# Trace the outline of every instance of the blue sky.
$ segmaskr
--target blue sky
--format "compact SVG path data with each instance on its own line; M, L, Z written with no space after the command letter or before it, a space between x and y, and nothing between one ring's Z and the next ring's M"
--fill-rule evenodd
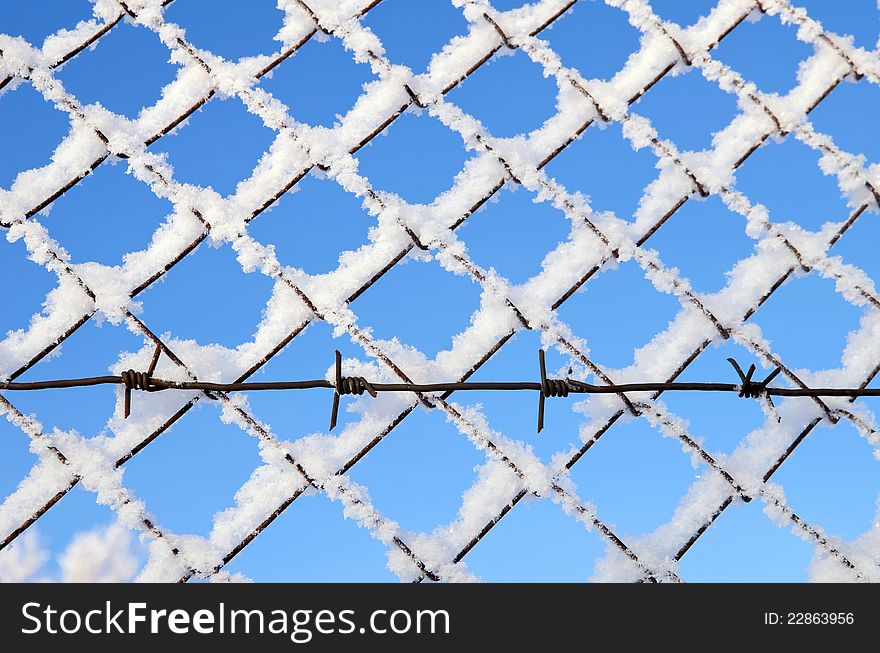
M212 514L232 504L234 493L260 462L255 439L219 419L219 407L202 402L125 466L125 481L164 526L176 532L208 535ZM417 409L349 473L369 489L376 508L408 530L426 533L452 520L485 457L439 414ZM625 539L664 524L698 473L680 447L641 420L614 426L572 470L578 490ZM268 277L243 273L230 247L201 246L140 296L143 320L154 332L232 347L250 340L273 286ZM228 565L257 581L394 581L385 564L385 548L323 495L302 497ZM880 476L869 446L843 421L833 429L818 428L775 476L798 514L846 540L858 536L873 523ZM172 207L117 164L105 164L57 201L40 220L76 261L120 265L124 253L143 248ZM487 581L580 581L588 578L606 545L551 502L529 499L516 506L465 559L470 570ZM351 305L360 322L382 338L396 337L433 357L466 327L479 302L479 286L428 261L399 264ZM337 183L311 175L248 227L254 239L274 244L280 261L318 275L332 270L340 253L364 244L374 220ZM598 275L559 309L559 317L589 343L596 362L607 368L622 368L679 310L678 300L657 292L633 262ZM772 523L757 501L729 509L682 560L681 576L692 581L804 581L813 547ZM235 98L211 101L180 130L153 143L151 151L166 153L178 179L230 194L250 173L275 136ZM58 71L59 79L84 103L97 102L130 118L154 102L177 71L156 35L126 22ZM361 171L375 188L395 192L411 203L427 203L446 189L470 156L459 136L425 113L407 113L357 155ZM792 279L754 317L787 365L819 370L838 367L847 334L858 327L861 311L843 301L830 282L814 275ZM457 231L474 260L520 284L539 271L543 256L569 234L566 217L548 204L535 204L527 189L506 189ZM761 147L737 174L737 187L781 222L792 220L811 230L850 213L832 178L821 175L814 151L791 138ZM545 171L569 189L591 195L593 207L630 219L643 189L658 174L650 151L634 152L614 124L587 132L548 165ZM753 250L743 219L714 198L689 202L649 241L669 266L677 266L699 292L715 292L725 284L725 272ZM328 127L351 106L373 74L332 39L311 41L260 84L286 104L297 120ZM487 63L446 98L477 118L497 137L536 129L554 113L555 86L523 52ZM738 113L735 99L693 72L661 81L633 108L682 149L702 149ZM185 28L192 43L231 58L274 52L281 14L270 0L243 3L176 0L165 15ZM639 34L618 10L589 1L580 3L541 37L586 78L610 78L639 45ZM433 52L468 29L460 10L446 0L384 0L362 20L383 40L388 58L423 73ZM0 187L8 188L19 171L46 164L69 127L67 118L25 83L0 97ZM773 17L740 26L713 54L767 91L785 93L795 85L797 65L813 51ZM547 428L535 435L536 396L475 392L453 398L467 405L479 403L491 427L530 444L543 460L577 442L581 418L565 399L548 402ZM764 419L758 405L728 395L674 395L663 398L712 452L728 453ZM811 115L816 129L830 134L841 148L880 161L880 135L870 125L880 103L880 89L864 81L843 84ZM60 354L34 365L20 380L100 375L124 352L139 349L143 342L124 328L88 322L63 344ZM35 414L46 428L74 429L86 436L100 433L115 407L113 388L5 394L22 412ZM0 313L0 332L24 328L56 281L54 275L26 259L24 245L0 240L0 272L16 282ZM268 380L323 377L335 350L366 359L360 347L317 323L266 365L256 378ZM283 438L293 440L326 428L331 395L318 392L250 394L254 414ZM88 0L0 4L0 31L36 42L91 15ZM44 541L54 554L62 552L74 533L112 522L113 514L78 487L37 522ZM876 47L880 26L875 0L852 0L844 6L817 0L803 3L811 14L866 48ZM521 332L475 374L473 380L531 379L537 374L538 333ZM21 431L0 420L0 496L11 492L35 460ZM873 250L880 228L870 214L832 252L878 279L880 268ZM733 343L705 351L680 380L731 380L727 355L749 363L754 357ZM707 11L708 1L655 0L656 13L686 25ZM551 351L550 369L569 364ZM495 0L502 11L525 3ZM438 297L456 298L438 310ZM342 425L355 418L342 411Z

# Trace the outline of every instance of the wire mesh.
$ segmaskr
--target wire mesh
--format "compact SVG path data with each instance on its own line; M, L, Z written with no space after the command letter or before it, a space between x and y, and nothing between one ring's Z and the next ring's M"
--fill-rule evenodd
M6 389L93 317L113 313L146 340L143 379L123 371L111 381L130 389L149 387L160 352L169 363L161 375L170 386L192 391L159 423L133 412L133 426L100 461L85 461L0 394L0 410L47 454L0 509L0 550L10 544L77 485L85 485L129 523L138 525L153 541L148 565L160 579L224 578L224 567L309 489L325 492L385 544L401 581L472 580L462 561L525 496L549 498L605 540L629 580L681 582L678 563L729 506L757 497L857 580L879 580L876 559L829 535L797 514L770 479L821 421L847 421L875 442L874 416L854 398L877 393L867 387L880 371L880 362L854 361L862 383L833 397L812 387L745 325L771 295L796 273L817 271L873 311L880 303L872 283L855 283L829 251L864 214L880 207L876 173L813 128L808 115L848 76L879 84L877 56L828 31L784 0L721 0L697 30L661 20L644 0L606 0L648 38L610 85L583 78L577 70L565 67L541 35L571 9L578 0L546 0L503 13L484 0L456 0L469 24L468 36L445 46L443 64L421 76L388 60L360 22L381 0L360 4L293 1L285 4L300 33L281 52L258 63L241 62L249 84L230 87L223 61L189 43L162 14L167 2L118 2L114 15L85 27L76 43L51 59L0 50L0 88L25 79L64 111L94 145L71 167L67 182L51 188L58 166L47 165L39 199L12 188L0 208L0 224L59 276L59 283L82 291L78 314L51 315L1 343L10 364L2 372ZM173 255L145 257L125 272L126 301L104 297L53 242L40 238L31 219L110 159L125 159L133 175L159 196L173 196L181 188L159 158L146 150L219 94L235 96L278 135L279 167L255 168L252 178L277 189L267 196L248 195L246 187L228 201L228 214L191 194L177 207L195 222L172 243ZM822 248L806 247L726 179L707 174L696 159L661 137L632 105L680 65L690 67L737 98L743 114L759 124L731 148L710 151L715 169L738 170L768 138L792 136L819 153L848 188L863 188L862 203L833 230L821 232ZM218 401L232 420L264 442L268 464L283 471L287 493L260 497L258 506L236 506L242 517L203 548L163 527L114 472L159 437L199 401ZM260 344L235 378L212 384L199 378L193 361L183 360L127 304L210 238L259 258L258 270L288 288L291 308L285 337ZM321 381L322 387L355 392L384 384L406 397L398 414L378 432L358 423L338 436L339 451L355 450L335 469L299 458L230 391L248 390L247 380L312 323L323 321L344 332L388 375L379 381L346 376L346 383ZM481 509L485 519L460 523L438 547L436 537L412 534L381 514L346 474L419 406L444 413L463 435L499 465L495 477L509 476L514 492ZM544 464L449 398L521 330L539 331L543 340L596 377L592 391L614 394L615 404L586 426L582 445L557 464ZM462 271L505 306L509 323L471 336L456 380L443 387L416 380L422 375L359 324L352 303L412 252L435 252L446 268ZM777 432L786 436L773 457L746 468L713 457L659 400L689 365L716 340L732 340L745 346L794 387L774 389L776 394L813 397L813 410L804 420L781 420ZM656 424L709 466L714 476L691 488L691 511L661 538L664 546L624 540L572 486L567 473L601 437L628 415ZM648 277L662 276L683 309L712 325L715 337L693 336L686 355L671 347L650 370L665 377L647 387L616 380L593 360L556 311L608 264L632 258ZM392 255L360 266L357 283L342 285L290 272L246 228L315 168L358 197L380 218ZM66 91L53 72L125 21L153 30L178 59L198 71L172 88L177 110L138 125L134 135ZM412 107L423 109L473 146L488 171L475 187L453 186L431 224L408 219L408 206L353 172L352 157ZM534 279L542 294L527 307L496 274L472 260L456 235L457 228L509 183L538 193L584 229L577 234L592 246L578 257L554 251L567 272L548 264ZM746 299L720 306L699 293L645 245L691 198L717 196L762 239L777 244L772 275L748 283ZM672 192L654 218L623 235L543 170L591 125L617 122L634 147L650 149L661 162ZM524 151L488 132L444 97L503 49L521 50L563 89L573 89L580 99L547 121L570 126L563 137L528 135ZM329 149L257 83L319 33L341 39L354 56L370 63L382 82L335 129L335 146ZM711 56L711 52L756 10L796 27L824 61L792 93L800 111L780 113L771 97ZM738 370L741 383L724 386L747 396L766 396L769 389ZM544 397L577 390L577 383L551 388L544 373L530 388Z

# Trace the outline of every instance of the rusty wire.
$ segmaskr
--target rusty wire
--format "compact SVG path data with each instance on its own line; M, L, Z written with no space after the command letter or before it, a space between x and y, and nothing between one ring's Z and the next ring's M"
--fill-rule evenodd
M332 389L334 393L330 422L330 431L336 427L340 397L346 395L362 395L366 393L375 398L382 392L445 393L468 391L535 391L539 393L537 432L541 432L544 425L545 399L551 397L567 397L571 394L621 394L643 392L658 393L688 391L736 393L740 398L801 397L844 397L851 398L880 396L880 388L851 388L769 387L769 383L783 371L778 366L762 381L752 380L756 367L753 363L746 374L734 358L727 358L739 377L741 383L705 382L645 382L597 385L569 378L555 379L547 377L544 350L539 350L540 381L466 381L419 383L407 382L372 382L362 377L343 376L341 351L335 350L334 382L323 379L259 382L228 382L180 381L155 378L153 374L162 352L162 347L157 345L147 372L127 370L118 375L111 375L23 382L12 381L0 382L0 390L29 391L115 385L124 386L124 418L130 417L131 391L157 392L167 390L218 392L289 391L315 389Z
M334 390L334 406L331 420L334 424L340 396L365 392L399 391L416 393L420 402L432 408L439 407L451 414L455 409L444 401L452 392L464 390L530 390L539 392L539 427L542 420L544 398L554 396L564 396L569 393L617 393L626 407L613 416L569 462L565 468L570 468L621 415L628 411L637 415L650 408L650 404L629 399L625 392L651 392L654 399L663 392L682 390L735 392L744 397L768 399L772 396L805 396L818 400L824 396L841 396L853 399L858 396L877 396L880 392L866 387L880 369L880 363L859 388L809 388L787 368L766 352L757 350L787 375L798 387L794 388L768 388L771 377L759 382L752 381L752 371L746 374L736 366L740 384L685 384L672 381L637 384L615 384L597 365L561 336L554 336L561 346L582 362L602 381L603 385L592 385L569 379L548 379L542 365L541 381L482 384L465 381L468 377L497 352L515 332L509 333L487 352L460 381L450 383L414 384L396 364L361 334L353 334L372 353L385 363L404 382L393 384L371 383L362 377L343 377L338 356L335 383L322 380L281 382L270 384L249 383L244 381L284 346L304 330L311 318L293 328L289 335L235 382L227 384L208 384L197 381L183 382L156 379L152 377L159 354L163 351L170 355L170 350L139 320L129 313L126 317L158 345L148 372L127 371L119 376L21 383L14 380L73 333L93 315L94 310L78 320L54 343L10 376L10 381L0 385L1 390L32 390L51 387L74 387L70 385L44 385L60 384L96 385L100 383L119 384L125 386L126 406L124 413L129 414L131 390L155 391L173 389L201 390L204 396L224 400L226 392L268 389L302 389L304 384ZM662 578L678 580L674 573L668 571L656 573L642 565L634 551L592 513L589 517L605 538L629 557L644 571L645 579L653 582ZM506 507L452 559L453 564L459 562L529 491L523 489L514 496ZM471 74L503 47L514 47L501 27L486 14L484 18L499 33L500 43L444 90L444 95ZM676 556L679 560L713 522L737 498L750 500L728 474L734 492L713 514L711 521L700 528ZM298 497L299 493L287 499L252 533L224 557L216 572L250 542ZM108 159L111 154L108 149L108 153L97 159L89 169L35 206L27 214L28 219L50 204ZM413 247L426 248L417 235L407 230L414 243L389 261L384 268L348 298L348 302L353 301L407 254ZM789 519L810 534L817 542L851 568L856 567L825 540L823 536L788 508ZM189 409L198 398L193 398L164 424L117 462L118 467L151 442ZM210 227L203 219L206 231L154 276L144 282L131 293L133 297L149 286L201 243ZM420 100L412 90L407 88L410 100L352 149L352 154L368 143L413 104L421 106ZM364 449L356 454L338 473L344 474L411 412L412 407L402 413ZM314 166L321 167L321 163L312 164L270 197L246 221L250 221L273 204L296 184ZM215 94L213 90L147 141L147 145L164 136L210 99ZM79 481L75 476L71 483L0 545L1 549L38 518ZM397 538L395 545L411 558L424 576L431 580L439 580L438 575L426 567L409 546ZM822 417L812 421L764 477L765 482L795 449ZM117 18L68 54L56 66L73 57L115 26L119 22ZM539 171L594 122L590 118L571 137L543 160L538 166ZM690 198L686 194L637 244L641 246ZM551 307L555 310L598 270L604 262L588 272ZM503 186L503 181L493 188L453 225L453 230ZM629 100L630 105L663 78L675 65L671 64ZM705 195L706 191L697 178L680 160L673 160L694 183L697 194ZM713 48L745 19L747 12L731 23L709 48ZM833 240L832 245L856 220L868 206L863 204L850 218ZM709 340L682 363L672 378L676 377L709 345ZM689 55L672 35L664 30L665 36L671 40L686 65L691 63ZM257 77L264 75L296 50L293 48L275 58ZM572 0L531 35L536 34L551 24L576 2ZM760 301L758 307L794 272L794 267L774 284ZM314 13L316 28L295 47L300 46L319 31L333 33L322 26ZM737 168L772 134L768 133L735 164ZM508 301L524 328L544 328L539 325L529 325L518 309ZM602 108L585 89L577 89L591 99L601 119L607 121ZM860 73L843 49L839 53L850 65L853 75L858 77ZM840 411L832 411L820 401L825 408L826 417L832 421L839 419ZM320 487L297 462L290 460L313 486ZM725 471L696 445L697 450L724 476ZM159 538L163 533L153 524L145 520L145 527ZM519 183L508 163L499 157L513 183ZM798 258L803 269L808 269L792 244L785 242ZM172 361L191 375L184 362L173 356ZM821 38L837 50L841 49L823 32ZM832 91L836 83L818 99L810 111ZM779 128L779 122L769 109L761 106ZM191 568L183 580L203 572ZM568 491L554 484L553 490L563 496ZM86 284L77 278L82 288L94 299ZM380 2L376 0L362 10L361 15ZM63 272L76 278L75 273L68 266ZM303 292L300 298L315 309ZM323 319L316 308L313 312L318 319ZM426 394L442 392L439 398ZM722 338L727 337L723 329L719 328ZM756 8L763 11L760 2L756 2ZM750 98L760 106L757 96ZM246 419L253 420L237 407ZM867 300L873 304L873 296L868 295ZM470 273L477 276L478 272L469 268ZM56 452L60 459L65 458L61 452ZM1 395L2 403L11 407ZM743 319L751 318L752 310ZM268 433L260 437L272 438ZM123 4L126 12L133 13ZM693 296L692 302L700 302ZM188 44L180 43L186 49Z

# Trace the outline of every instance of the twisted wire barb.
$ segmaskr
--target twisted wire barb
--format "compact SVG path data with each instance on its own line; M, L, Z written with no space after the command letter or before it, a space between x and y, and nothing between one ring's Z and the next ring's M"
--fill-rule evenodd
M539 350L540 381L470 381L419 383L409 382L372 382L361 376L343 376L341 351L335 350L335 380L318 379L263 382L236 382L224 383L159 379L152 377L163 350L157 345L147 372L138 372L130 369L116 375L23 382L14 381L0 382L0 390L29 391L120 384L125 387L123 412L125 419L131 415L131 391L196 390L214 392L325 389L334 389L330 423L330 431L337 425L340 398L345 395L362 395L366 392L375 399L381 392L446 393L465 391L539 391L537 433L543 431L546 397L566 397L570 394L618 394L632 392L669 392L682 391L735 393L742 398L765 399L773 409L772 396L795 397L859 397L880 396L880 388L817 388L803 387L789 388L768 386L783 370L778 366L762 381L752 380L757 367L753 363L746 374L733 358L727 359L738 374L741 383L697 382L646 382L597 385L569 378L555 379L547 377L544 349Z
M378 397L376 388L363 377L344 377L342 374L342 359L340 351L336 349L335 354L335 379L334 394L330 425L330 431L334 429L337 423L338 411L341 396L348 394L362 395L365 390L374 398Z

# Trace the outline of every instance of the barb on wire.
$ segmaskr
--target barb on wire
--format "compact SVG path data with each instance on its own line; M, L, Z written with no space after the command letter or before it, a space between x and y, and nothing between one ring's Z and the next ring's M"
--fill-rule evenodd
M539 433L544 429L545 398L549 397L567 397L570 391L575 391L572 380L548 379L546 374L545 353L543 349L539 349L539 363L541 382L539 398L537 432Z
M161 354L161 345L157 345L155 350L149 367L147 373L137 372L130 369L121 373L120 377L121 381L125 388L124 395L124 418L126 419L130 416L131 400L131 390L136 389L151 392L161 389L153 385L151 376L154 372Z
M732 358L727 359L737 373L742 383L738 396L742 398L759 398L765 400L771 413L775 416L777 422L781 422L781 417L775 409L775 405L767 389L768 384L781 373L782 368L777 366L763 381L757 382L753 381L752 378L756 370L755 363L751 364L748 373L744 374L742 369L736 360Z
M342 374L342 359L340 351L336 349L335 354L335 384L333 401L330 424L329 430L333 430L337 423L338 412L340 396L348 394L362 395L365 390L375 399L377 396L377 392L373 386L363 377L344 377Z
M124 386L124 417L129 418L131 410L131 391L136 390L151 392L167 390L197 390L211 392L225 392L310 389L321 388L334 390L330 424L330 430L336 427L340 400L343 395L361 395L365 392L374 398L381 392L412 392L416 393L478 391L539 391L537 431L544 428L545 400L549 397L566 397L570 394L623 394L631 392L667 392L684 391L737 393L739 397L766 400L779 420L771 396L802 397L855 397L880 396L880 388L798 388L769 387L769 383L781 373L781 368L776 368L762 381L752 380L757 367L753 363L746 374L733 358L727 359L738 374L740 383L668 382L654 382L596 385L572 379L552 379L547 376L544 350L539 350L540 381L476 382L472 381L425 383L373 383L362 377L347 377L343 375L341 352L335 351L335 378L333 382L323 379L292 381L218 383L195 381L172 381L152 377L163 349L158 345L146 372L124 371L120 375L26 382L9 381L0 383L0 390L22 391L120 384Z

